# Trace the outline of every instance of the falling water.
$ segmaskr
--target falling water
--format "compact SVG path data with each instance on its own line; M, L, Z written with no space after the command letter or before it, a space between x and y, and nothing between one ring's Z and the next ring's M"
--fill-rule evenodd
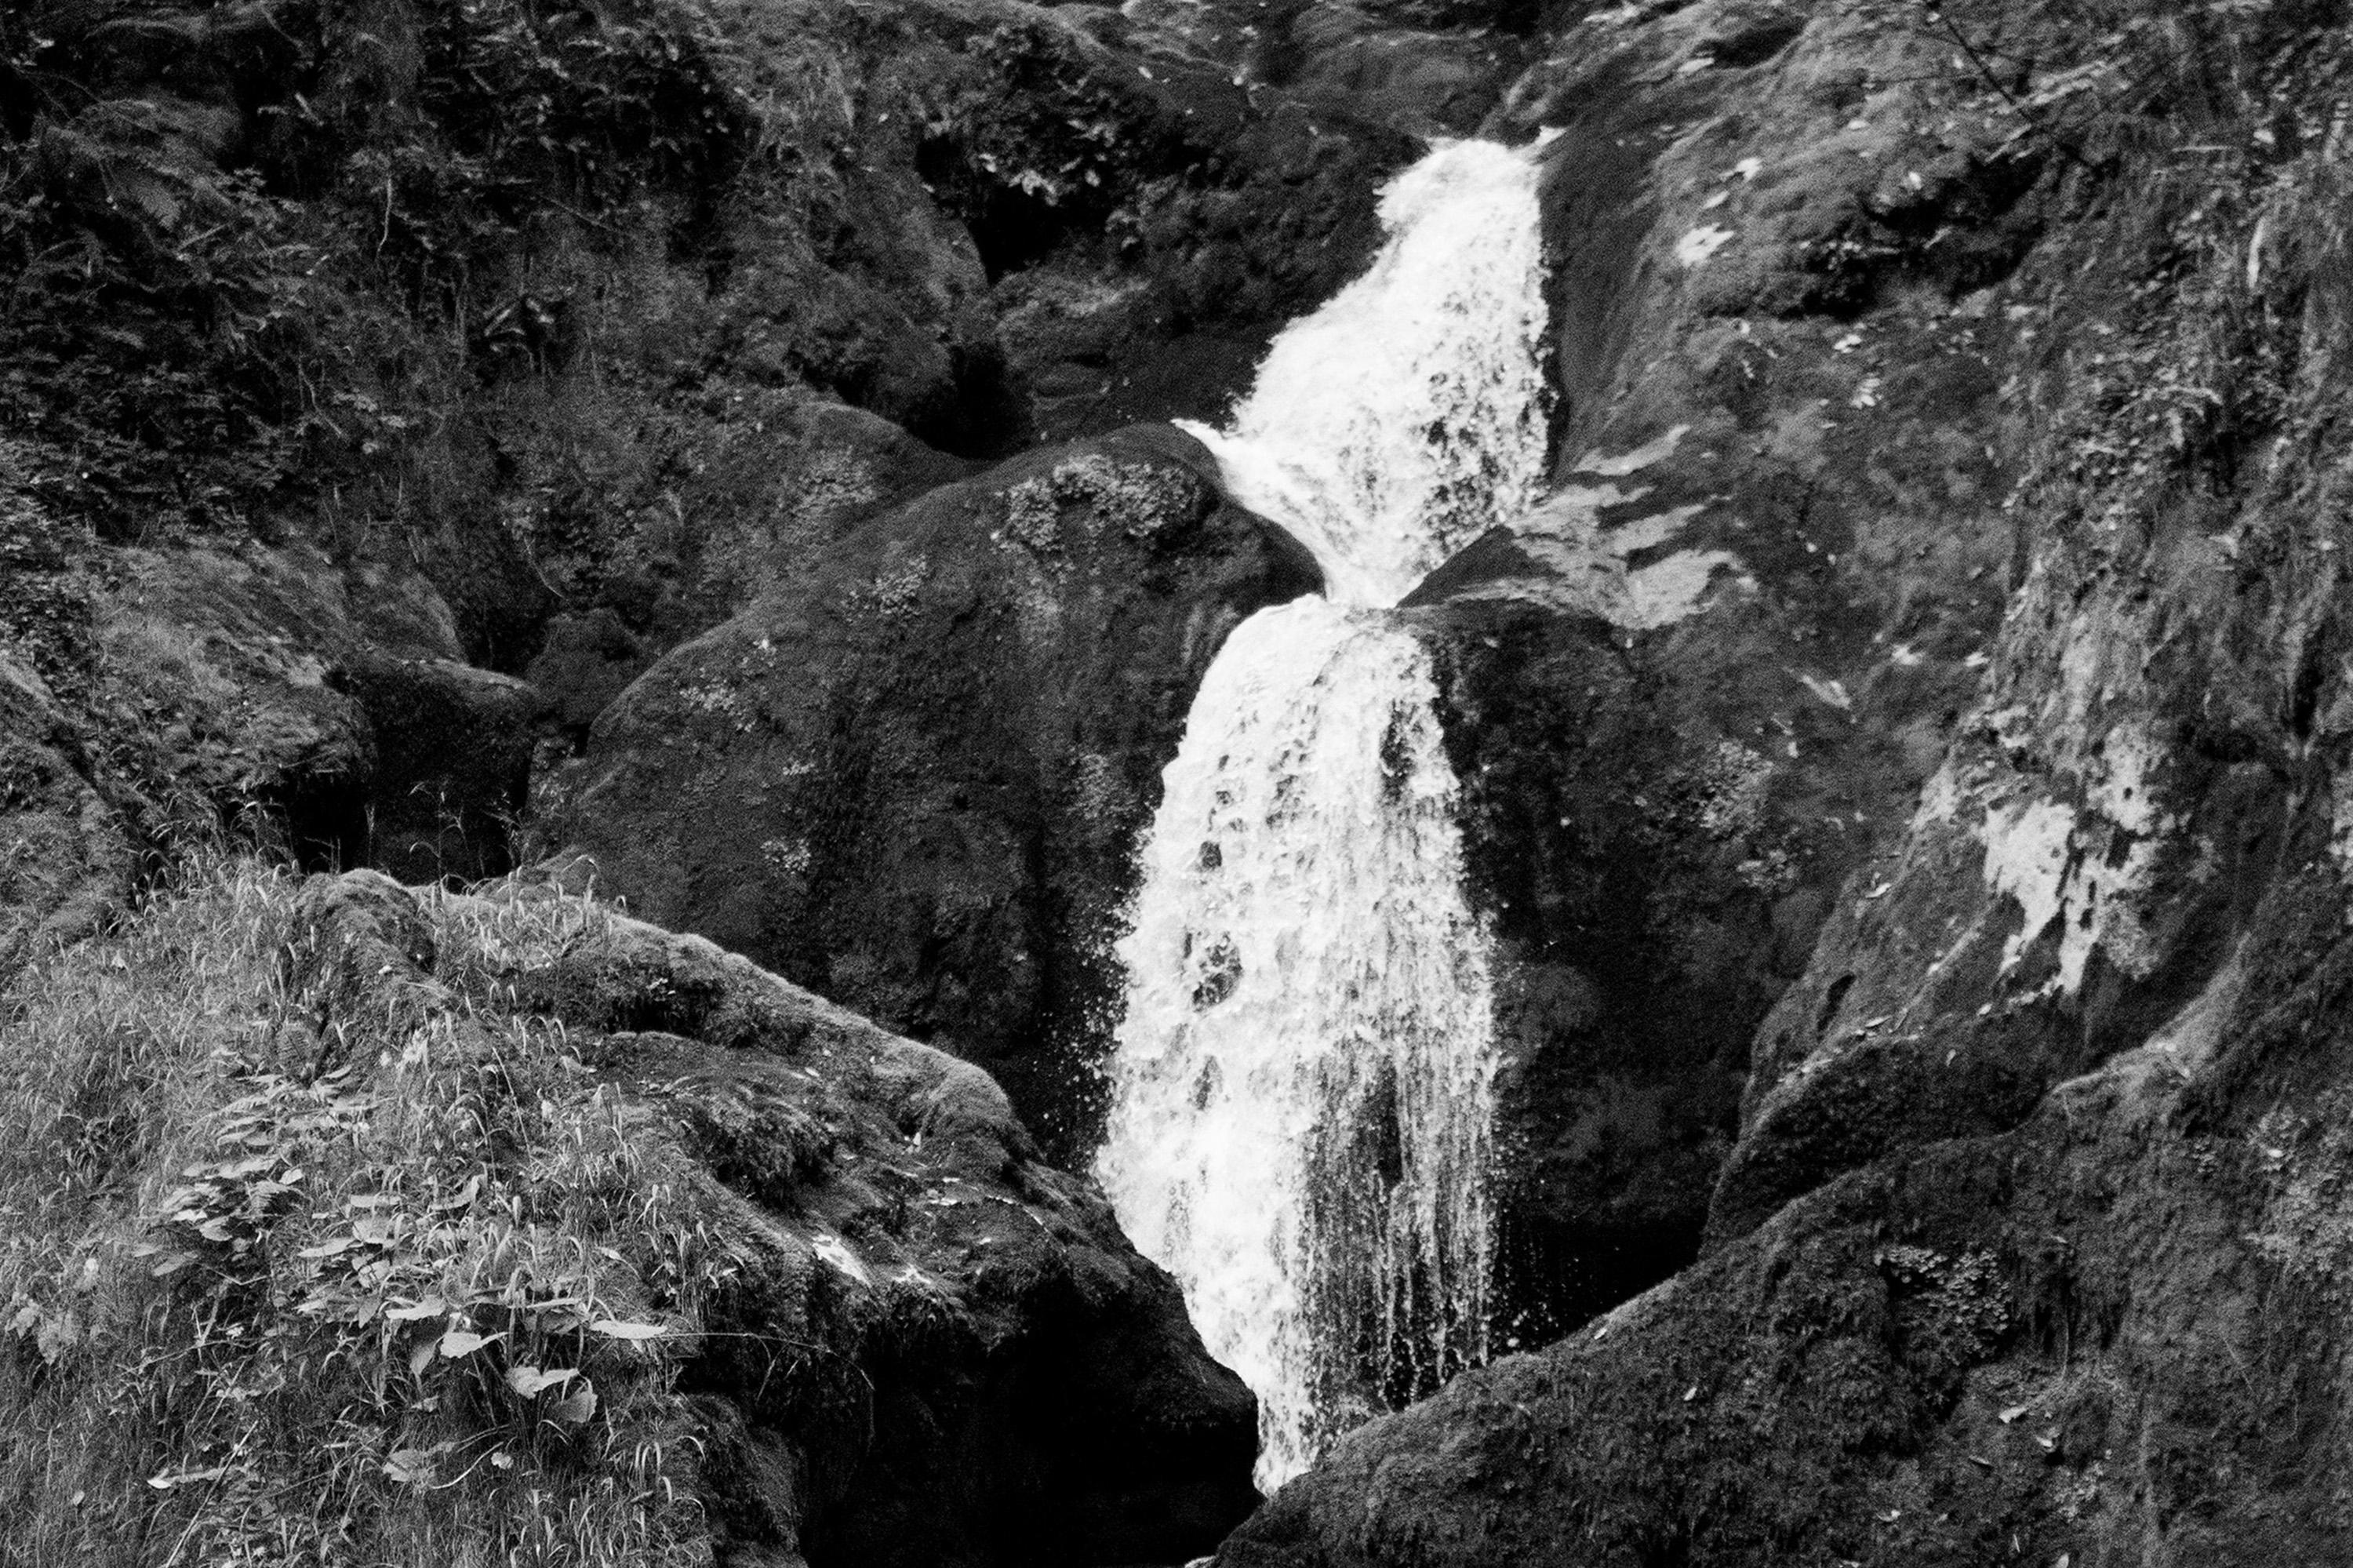
M1440 147L1390 185L1381 205L1389 240L1366 275L1276 340L1229 431L1195 430L1217 453L1232 494L1306 542L1321 562L1331 594L1261 612L1235 629L1203 682L1150 834L1125 960L1127 1009L1112 1065L1113 1107L1098 1172L1136 1244L1176 1276L1210 1351L1241 1374L1261 1399L1261 1485L1271 1489L1306 1467L1337 1434L1484 1354L1494 1040L1487 936L1463 898L1456 781L1442 750L1428 652L1385 611L1462 542L1535 503L1545 457L1537 347L1544 325L1536 165L1531 154L1468 142Z

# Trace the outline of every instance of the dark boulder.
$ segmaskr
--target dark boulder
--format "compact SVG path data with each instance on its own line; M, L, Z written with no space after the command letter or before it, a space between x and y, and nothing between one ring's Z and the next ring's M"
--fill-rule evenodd
M329 678L364 711L375 738L376 765L369 797L368 861L405 882L468 881L501 874L514 865L512 833L527 800L535 725L544 709L543 698L517 679L447 660L392 658L363 652L352 654Z
M1028 456L867 524L733 620L668 655L598 720L587 754L547 791L554 835L596 861L597 885L647 916L704 934L894 1028L936 1041L995 1070L1043 1137L1065 1153L1081 1147L1098 1087L1094 1065L1120 980L1111 949L1134 879L1134 853L1199 678L1234 622L1258 609L1314 588L1314 566L1284 536L1219 500L1208 455L1175 431L1145 428Z

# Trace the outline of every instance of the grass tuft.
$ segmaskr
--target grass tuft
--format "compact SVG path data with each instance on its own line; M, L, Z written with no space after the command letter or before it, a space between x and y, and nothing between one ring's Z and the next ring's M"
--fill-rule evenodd
M673 1372L702 1330L702 1301L735 1266L697 1217L700 1176L667 1132L582 1065L556 1025L511 1012L501 982L591 930L602 916L574 899L499 906L426 895L422 904L438 955L436 980L385 975L385 993L314 995L302 977L301 882L253 858L215 858L109 935L36 963L0 994L0 1562L26 1564L690 1564L712 1555L692 1482L697 1455Z

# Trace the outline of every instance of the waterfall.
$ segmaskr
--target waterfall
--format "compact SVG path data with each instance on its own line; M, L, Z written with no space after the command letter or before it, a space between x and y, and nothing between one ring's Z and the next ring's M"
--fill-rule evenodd
M1275 340L1228 433L1186 424L1217 456L1235 500L1283 525L1315 554L1334 599L1349 605L1392 606L1457 548L1501 518L1532 507L1541 485L1545 442L1538 343L1546 323L1535 163L1530 154L1471 141L1442 146L1395 180L1384 194L1379 215L1391 237L1367 273Z
M1390 184L1381 201L1388 242L1366 275L1277 338L1228 431L1203 430L1235 499L1294 533L1323 565L1330 594L1260 612L1234 630L1203 681L1145 846L1133 928L1122 945L1127 1005L1111 1065L1113 1111L1096 1170L1130 1235L1178 1279L1209 1351L1242 1375L1262 1404L1259 1483L1271 1490L1311 1463L1334 1436L1484 1356L1489 1274L1491 1131L1495 1054L1488 937L1463 896L1457 783L1442 750L1429 653L1388 611L1427 572L1489 524L1533 506L1542 481L1543 266L1534 155L1478 142L1444 144Z

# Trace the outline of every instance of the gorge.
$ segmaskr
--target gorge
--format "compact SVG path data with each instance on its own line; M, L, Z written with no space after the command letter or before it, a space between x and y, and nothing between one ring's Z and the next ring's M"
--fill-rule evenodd
M0 1563L1166 1568L2331 1563L2353 1542L2346 986L2353 870L2345 506L2351 16L2331 0L26 0L0 26Z

